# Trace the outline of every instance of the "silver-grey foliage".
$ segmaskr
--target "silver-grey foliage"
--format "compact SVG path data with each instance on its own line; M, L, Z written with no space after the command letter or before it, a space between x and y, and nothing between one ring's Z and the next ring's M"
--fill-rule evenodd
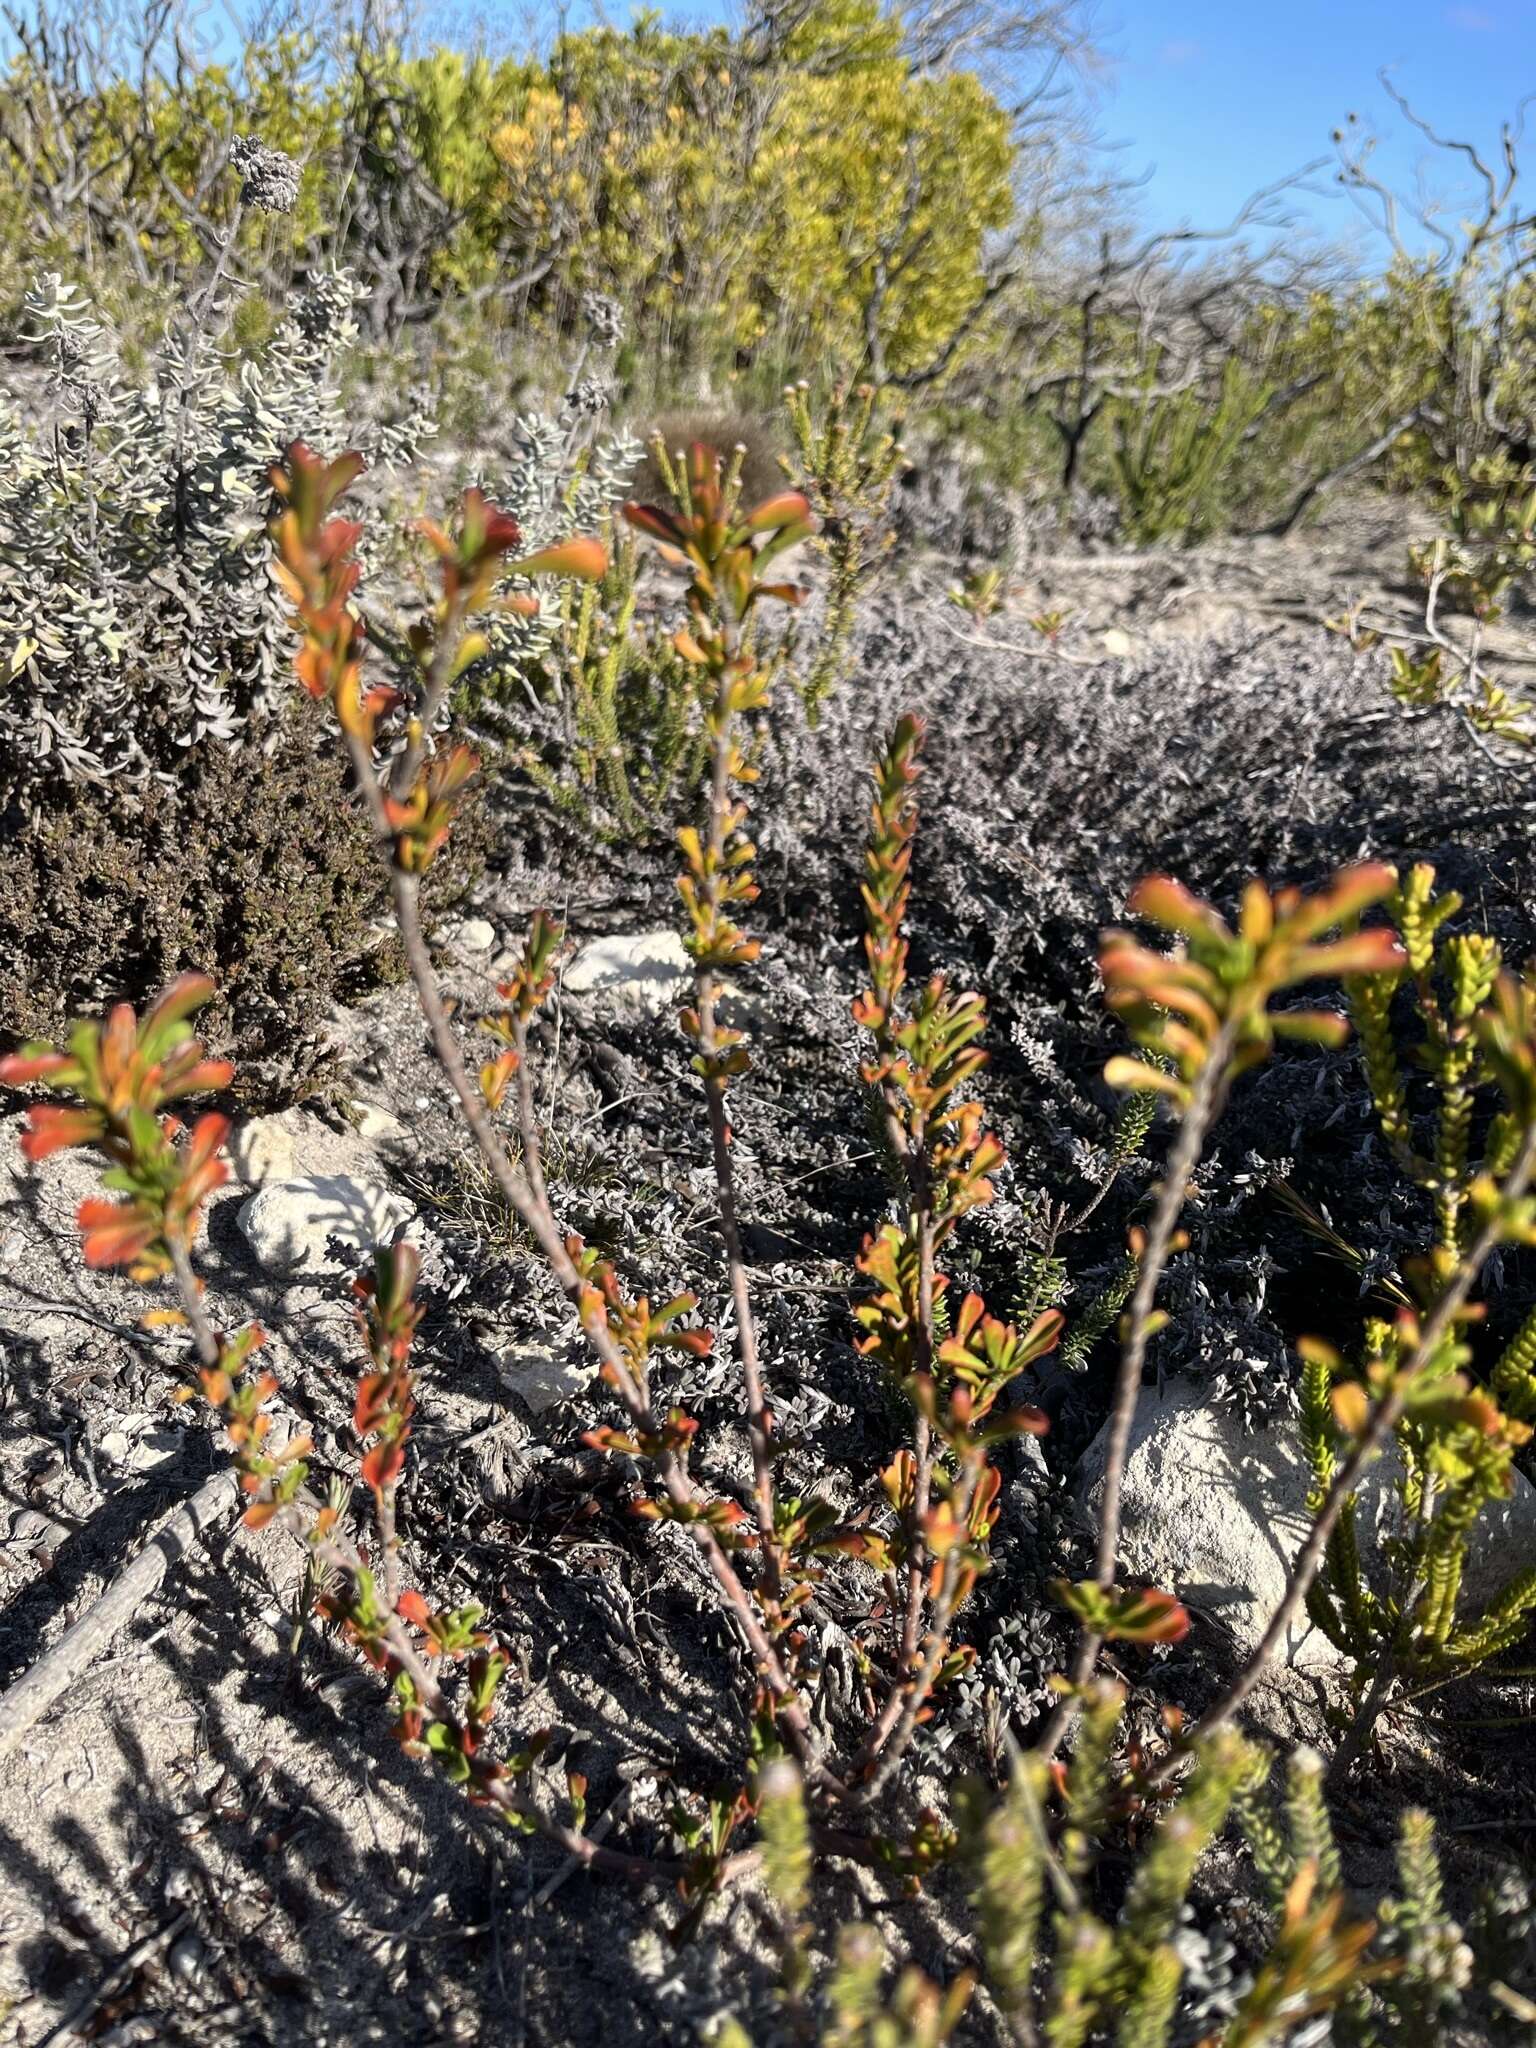
M143 380L128 376L115 338L77 287L44 275L27 295L27 332L44 373L41 403L35 372L0 394L0 746L12 792L51 778L103 782L173 773L189 748L260 741L289 687L287 609L270 573L268 470L296 437L331 453L350 443L338 396L339 362L355 337L355 286L346 271L319 274L296 293L275 333L259 355L243 361L225 342L225 307L204 305L179 312ZM419 410L363 442L375 460L409 460L435 425Z

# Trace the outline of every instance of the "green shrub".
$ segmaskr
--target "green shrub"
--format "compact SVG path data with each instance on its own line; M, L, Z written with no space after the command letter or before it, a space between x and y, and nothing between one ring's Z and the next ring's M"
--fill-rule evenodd
M1424 864L1400 882L1389 904L1405 950L1401 963L1351 984L1351 1005L1382 1134L1405 1173L1434 1200L1435 1242L1405 1266L1405 1309L1396 1322L1371 1318L1353 1365L1320 1341L1306 1344L1301 1426L1313 1475L1313 1506L1324 1499L1351 1428L1350 1417L1391 1375L1465 1259L1485 1215L1487 1192L1508 1172L1519 1141L1519 1129L1498 1100L1495 1057L1501 949L1483 934L1445 934L1462 901L1456 894L1434 895L1435 869ZM1362 1566L1353 1501L1346 1503L1307 1608L1312 1619L1351 1659L1352 1702L1344 1718L1349 1758L1370 1741L1378 1719L1401 1689L1472 1672L1528 1636L1536 1610L1536 1567L1513 1562L1507 1580L1476 1612L1465 1611L1462 1582L1471 1537L1482 1514L1514 1488L1514 1456L1530 1439L1536 1412L1536 1316L1531 1316L1501 1349L1482 1387L1468 1387L1472 1350L1448 1328L1396 1433L1401 1462L1394 1526L1378 1573ZM1403 989L1412 994L1416 1042L1402 1055L1393 1007ZM1474 1128L1486 1133L1480 1152L1472 1146Z
M1155 359L1146 372L1146 389L1137 396L1117 401L1112 409L1112 459L1126 533L1137 543L1190 542L1204 537L1225 523L1231 475L1245 436L1261 417L1272 393L1236 357L1228 358L1215 391L1200 388L1164 393L1157 389L1159 365Z
M608 571L600 583L568 587L562 596L557 624L529 677L548 692L553 730L542 743L526 742L510 756L562 812L610 840L638 842L669 834L692 806L707 757L692 673L662 623L636 620L640 554L633 538L616 537L610 514L598 526L611 551Z

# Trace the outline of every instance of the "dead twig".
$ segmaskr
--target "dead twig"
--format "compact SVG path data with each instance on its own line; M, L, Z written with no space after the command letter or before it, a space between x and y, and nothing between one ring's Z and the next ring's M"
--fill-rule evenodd
M93 1663L118 1632L140 1613L172 1568L204 1544L209 1536L232 1525L241 1499L236 1475L231 1467L216 1473L169 1517L95 1603L28 1672L0 1698L0 1760L9 1755L48 1709Z
M39 2048L53 2048L77 2035L96 2010L146 1962L173 1942L190 1922L190 1910L185 1909L164 1926L144 1936L127 1951L107 1974L39 2044Z

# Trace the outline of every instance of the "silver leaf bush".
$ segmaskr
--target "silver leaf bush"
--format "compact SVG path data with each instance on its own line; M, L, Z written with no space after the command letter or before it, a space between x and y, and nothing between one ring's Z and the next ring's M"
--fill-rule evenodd
M339 369L356 335L354 281L340 270L318 275L295 292L272 338L254 359L242 361L224 341L226 305L193 304L173 319L143 381L128 376L118 343L79 288L50 275L37 279L25 302L32 362L0 395L0 789L9 798L57 781L123 784L172 775L191 749L262 743L291 689L285 604L270 574L268 469L294 438L333 450L350 441L339 400ZM413 400L406 417L376 428L364 451L388 462L407 462L435 429L430 413Z

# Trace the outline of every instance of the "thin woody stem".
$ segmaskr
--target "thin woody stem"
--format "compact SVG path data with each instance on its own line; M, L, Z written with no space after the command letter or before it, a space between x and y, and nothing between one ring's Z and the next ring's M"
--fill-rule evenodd
M933 1435L927 1416L917 1413L913 1437L913 1503L907 1522L907 1587L896 1673L880 1712L860 1753L864 1763L880 1755L902 1714L910 1683L915 1677L928 1572L926 1520L931 1501L933 1462ZM903 1158L913 1188L919 1256L919 1327L917 1338L920 1372L931 1373L934 1300L934 1233L928 1191L928 1181L920 1143L904 1147Z
M964 1544L957 1541L945 1556L940 1586L932 1604L929 1631L922 1659L906 1686L893 1694L900 1706L892 1731L879 1750L877 1766L859 1790L860 1803L869 1803L880 1793L896 1771L911 1742L948 1645L948 1628L958 1604ZM985 1460L971 1460L953 1509L960 1528L966 1527Z
M548 1198L543 1169L542 1146L537 1120L528 1050L529 1044L527 1020L515 1012L512 1025L514 1045L518 1058L516 1099L519 1132L522 1144L524 1170L535 1200L547 1206Z
M738 1216L725 1080L713 1070L719 1048L717 1032L718 978L710 966L701 962L694 972L699 1051L707 1068L705 1091L721 1233L726 1252L744 1386L754 1479L753 1496L763 1563L763 1597L774 1603L780 1591L781 1571L775 1513L771 1439L772 1423L765 1391ZM734 747L730 701L737 636L722 607L721 634L722 666L712 720L708 858L705 863L704 910L711 922L720 909L720 889L731 809L730 778Z
M1108 1432L1094 1576L1095 1585L1106 1591L1113 1587L1119 1543L1124 1476L1144 1368L1150 1318L1175 1231L1187 1197L1189 1179L1200 1160L1206 1136L1220 1109L1235 1028L1225 1021L1214 1040L1182 1122L1178 1140L1158 1194L1129 1311L1129 1328L1123 1348ZM1070 1691L1063 1695L1041 1738L1040 1749L1048 1757L1054 1754L1075 1715L1077 1698L1092 1676L1105 1637L1085 1623L1070 1672Z
M467 616L462 594L454 602L437 637L421 698L409 723L407 743L387 779L396 799L407 800L416 783L452 676L453 661Z
M461 1112L505 1200L529 1230L575 1311L584 1333L633 1421L648 1434L661 1434L662 1425L610 1333L600 1309L588 1306L588 1292L546 1199L541 1201L506 1153L465 1065L444 1004L420 923L418 878L390 862L398 931L438 1061L459 1102ZM811 1724L747 1591L712 1529L692 1519L684 1524L700 1549L722 1595L740 1623L775 1700L775 1707L809 1776L829 1790L836 1785L823 1768ZM348 732L346 739L355 775L382 843L388 848L392 838L371 754L364 739ZM693 1508L697 1494L678 1455L667 1450L655 1461L664 1489L677 1507Z
M381 1561L383 1568L383 1594L387 1605L393 1608L398 1600L400 1589L399 1537L396 1514L396 1485L392 1482L386 1486L375 1490L375 1510Z
M541 1835L584 1864L637 1882L674 1881L688 1874L686 1863L629 1855L606 1847L544 1813L536 1804L519 1796L506 1780L487 1779L477 1787L490 1804L532 1825ZM462 1732L461 1719L396 1613L398 1589L384 1593L389 1613L383 1628L391 1652L410 1677L423 1710L431 1718ZM177 1287L200 1360L211 1369L219 1363L220 1343L202 1302L200 1287L185 1244L175 1235L166 1236ZM333 1567L354 1579L368 1569L361 1555L348 1540L332 1531L307 1544L318 1565ZM301 1490L293 1504L294 1511L309 1514L312 1527L324 1504L306 1488Z
M180 1236L167 1232L166 1242L183 1308L201 1364L211 1370L218 1366L220 1357L219 1340L202 1302L201 1289L192 1264L187 1246Z

